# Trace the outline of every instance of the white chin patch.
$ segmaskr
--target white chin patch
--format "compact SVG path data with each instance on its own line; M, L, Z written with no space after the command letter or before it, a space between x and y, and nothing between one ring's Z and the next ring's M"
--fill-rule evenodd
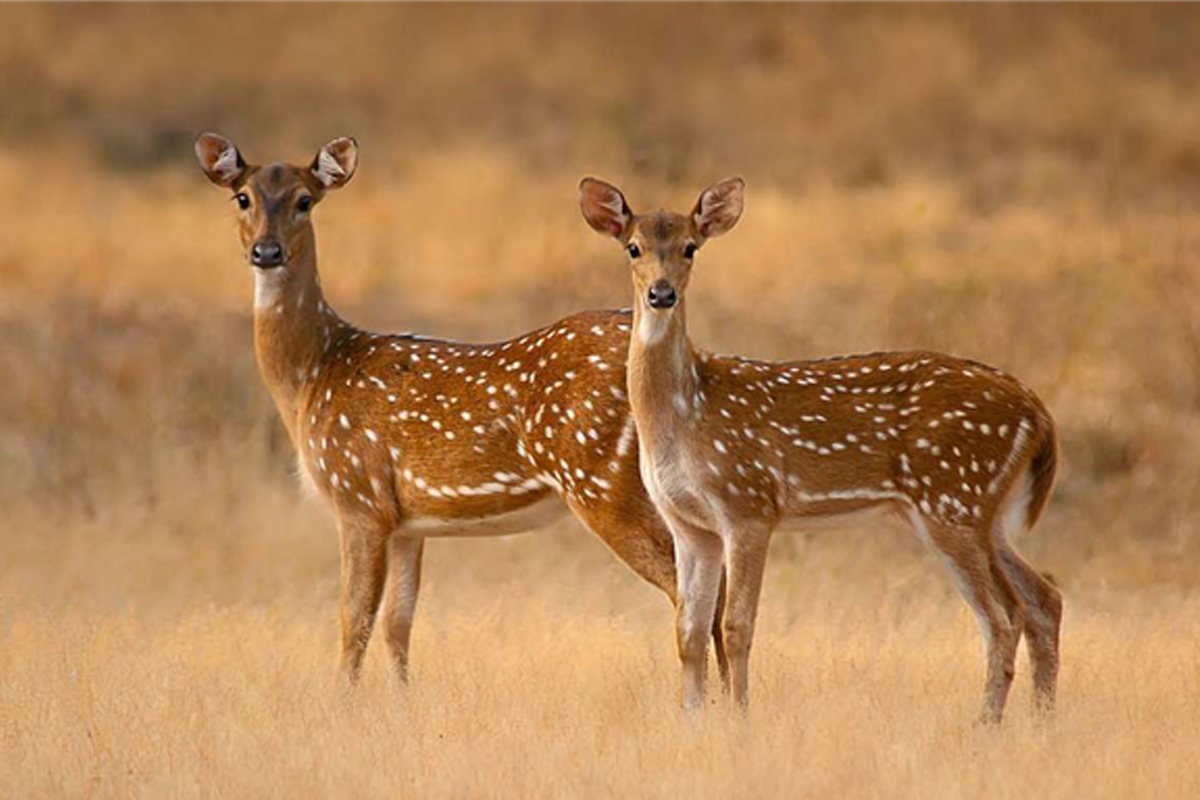
M654 344L662 340L666 333L670 316L669 312L662 312L654 309L644 308L638 326L638 334L643 344Z
M255 284L255 297L254 304L256 309L268 309L274 307L281 307L282 300L287 274L283 266L269 269L253 268Z

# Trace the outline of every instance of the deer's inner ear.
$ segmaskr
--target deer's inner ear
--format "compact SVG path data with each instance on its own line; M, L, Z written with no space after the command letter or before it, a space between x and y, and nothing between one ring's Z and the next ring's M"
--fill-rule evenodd
M581 210L588 224L597 232L623 240L628 235L633 216L623 195L615 186L593 178L585 178L580 185L580 198Z
M229 140L217 134L203 133L197 139L195 145L196 154L202 169L212 182L219 186L230 187L245 173L246 164L236 146Z
M710 186L700 195L692 214L693 222L699 235L705 239L720 236L732 229L740 218L743 209L744 183L740 178L731 178Z
M311 171L325 189L339 188L349 182L356 170L358 159L358 143L350 137L341 137L331 141L319 150L311 166Z

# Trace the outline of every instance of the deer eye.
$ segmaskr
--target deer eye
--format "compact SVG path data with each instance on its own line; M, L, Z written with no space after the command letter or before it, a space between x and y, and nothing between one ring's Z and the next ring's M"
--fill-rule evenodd
M634 259L638 258L641 254L641 250L637 244L632 243L627 246L626 250L629 256Z
M250 198L245 192L236 194L235 199L240 209L245 210L249 208L250 204Z
M296 207L301 213L306 213L311 210L314 202L312 196L308 195L304 195L297 200Z
M688 259L692 259L695 255L698 250L698 246L694 243L688 243L684 248L683 253L684 257Z

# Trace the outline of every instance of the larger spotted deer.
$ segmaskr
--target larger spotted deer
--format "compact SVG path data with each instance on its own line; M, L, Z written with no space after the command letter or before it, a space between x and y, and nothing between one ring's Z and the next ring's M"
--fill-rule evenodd
M899 515L944 558L960 591L978 617L988 653L983 720L1000 720L1012 680L1016 650L1023 631L1029 644L1036 698L1044 708L1054 700L1062 603L1058 589L1013 551L1008 535L1034 525L1047 499L1056 471L1056 438L1052 418L1035 395L1016 380L984 364L931 352L888 352L782 364L711 355L692 346L686 328L686 291L697 250L735 225L743 207L743 182L731 179L704 190L691 213L633 213L618 188L587 178L580 184L583 215L594 229L621 242L631 267L635 298L627 384L638 435L642 479L675 539L678 574L678 638L684 673L684 701L689 708L703 704L707 630L721 614L716 607L721 575L725 577L726 601L722 623L735 699L744 705L748 694L748 663L769 537L782 522L809 523L822 518L879 509Z
M425 537L508 534L541 527L569 509L639 575L675 600L672 540L642 488L638 470L636 436L624 389L630 314L599 311L578 314L511 340L488 344L466 344L417 336L370 333L342 319L325 300L318 277L316 243L311 214L328 193L345 185L355 173L359 151L353 139L339 138L322 147L309 165L249 165L231 141L211 133L198 136L195 153L210 181L233 192L241 240L254 275L254 345L259 370L297 452L299 475L334 512L341 542L341 673L347 685L355 684L381 602L393 671L403 681L407 679L410 635L418 594ZM718 663L726 673L719 627L713 626Z

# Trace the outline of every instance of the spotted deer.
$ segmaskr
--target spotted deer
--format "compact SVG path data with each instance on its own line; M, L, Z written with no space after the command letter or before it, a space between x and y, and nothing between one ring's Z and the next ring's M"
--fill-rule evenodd
M748 663L769 537L782 523L810 524L825 518L872 511L898 514L944 558L962 595L978 617L986 646L988 663L983 720L1000 721L1012 679L1016 649L1023 631L1029 644L1036 698L1043 708L1052 704L1055 693L1062 603L1058 589L1015 552L1008 537L1035 524L1051 489L1056 467L1056 437L1052 418L1033 392L1009 376L983 364L933 352L891 352L781 363L713 355L693 347L686 326L686 292L696 251L737 224L743 205L743 181L731 178L705 190L690 213L634 213L617 187L588 178L580 186L582 212L592 228L621 242L631 268L635 296L627 385L637 431L642 479L675 541L679 603L677 634L684 675L684 704L693 708L703 704L707 630L721 615L716 607L719 581L724 575L726 596L722 625L734 698L744 706L748 697Z
M345 185L355 173L359 153L354 139L337 138L320 149L310 165L250 165L228 139L206 132L195 141L200 166L213 183L232 192L241 240L254 275L254 346L259 371L295 447L301 481L334 511L341 544L341 674L347 686L355 684L380 605L393 671L402 683L407 680L410 635L420 583L423 542L428 537L510 534L543 526L568 509L640 576L675 599L672 540L640 483L635 429L624 391L630 321L628 312L593 311L578 314L510 340L489 344L465 344L413 335L369 333L342 319L325 300L319 279L312 212L328 193ZM713 625L718 664L726 673L720 630Z

